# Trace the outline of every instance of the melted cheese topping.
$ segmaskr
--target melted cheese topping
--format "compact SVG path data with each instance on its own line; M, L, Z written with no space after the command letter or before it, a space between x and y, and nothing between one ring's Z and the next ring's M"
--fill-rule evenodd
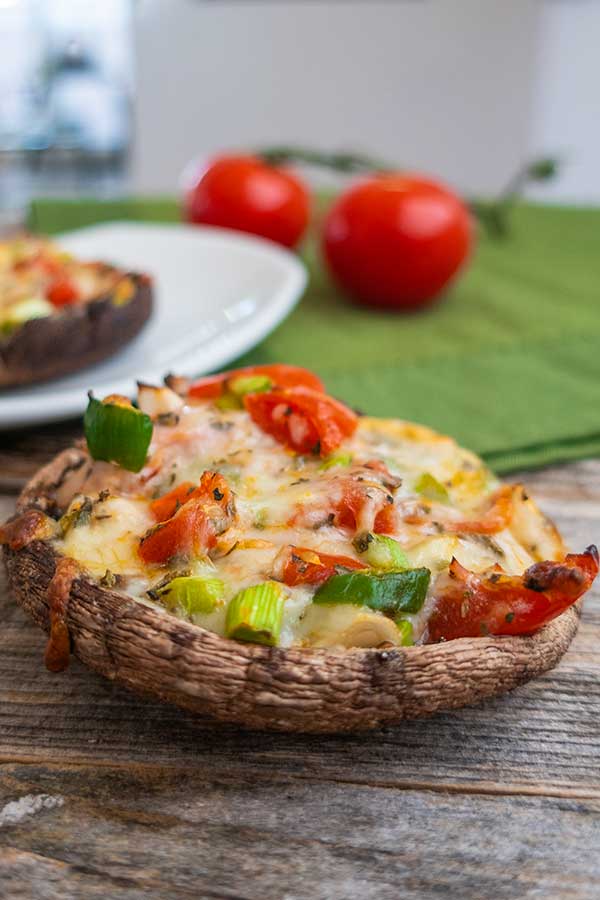
M221 411L208 401L182 407L172 425L156 425L146 467L137 476L105 463L93 463L73 474L61 490L65 505L76 493L75 509L83 496L92 498L91 510L70 526L56 549L75 559L94 577L112 585L117 575L117 588L143 602L152 604L148 591L169 576L166 567L143 565L138 553L140 538L155 522L149 503L185 481L196 483L207 469L223 474L235 496L235 523L220 536L211 557L189 560L189 571L221 579L225 586L224 600L213 613L192 616L195 623L224 635L226 605L240 589L269 580L281 580L281 555L290 545L360 559L352 540L359 531L372 530L377 512L389 506L386 532L400 543L413 567L427 567L434 578L456 557L463 566L478 573L499 563L506 572L519 573L540 558L557 558L563 549L559 537L530 500L518 491L515 495L518 508L509 528L493 535L461 532L452 525L480 515L499 484L476 456L428 429L405 422L362 418L354 435L337 451L346 457L342 465L330 465L317 457L300 456L284 448L255 424L245 411ZM399 643L399 634L392 620L380 613L355 605L320 606L312 603L314 586L287 587L280 646L377 646ZM350 488L361 492L362 500L355 527L336 527L331 511ZM426 499L414 489L425 472L435 478L448 492L444 502ZM410 618L416 639L423 633L433 603L430 595L420 612ZM387 475L365 465L384 462Z

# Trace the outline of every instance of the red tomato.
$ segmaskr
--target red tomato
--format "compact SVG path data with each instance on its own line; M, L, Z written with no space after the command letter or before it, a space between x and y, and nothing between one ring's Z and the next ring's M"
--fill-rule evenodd
M466 260L472 243L472 229L469 213L459 197L440 184L420 177L390 174L375 177L351 187L334 204L325 221L323 247L326 259L335 278L343 288L359 301L367 305L390 309L413 310L428 304L437 297Z
M216 375L203 377L192 382L188 390L188 396L200 399L214 399L220 397L223 392L226 375L223 373Z
M292 546L289 550L289 556L283 567L283 580L286 585L291 586L302 584L320 585L341 570L353 570L366 568L364 563L349 557L341 555L332 555Z
M334 514L333 524L339 527L356 531L362 513L366 506L370 507L374 518L372 530L378 533L382 533L394 530L395 520L394 499L392 494L383 486L378 487L350 477L340 479L337 489L337 496L331 497L331 503Z
M326 457L341 445L344 439L352 435L359 421L355 413L343 404L320 392L308 388L298 387L294 388L245 395L244 403L252 419L265 431L281 443L300 453L316 453Z
M270 378L276 388L287 389L285 388L305 387L320 392L324 392L324 386L321 380L312 372L302 367L284 364L261 364L242 368L227 373L227 380L240 376L257 375L264 375Z
M221 474L205 471L201 477L199 484L195 485L191 482L184 482L151 503L149 507L158 521L164 521L173 516L182 505L192 499L203 499L212 506L216 503L225 511L232 503L232 495L227 481Z
M191 482L184 482L166 494L151 502L150 509L158 522L162 522L172 517L181 506L190 499L195 489L195 485Z
M55 306L60 307L74 303L80 298L80 292L78 288L70 279L64 277L56 279L47 289L46 293L47 299Z
M197 487L187 481L151 504L151 510L159 521L158 525L148 531L141 540L139 553L144 562L161 564L176 556L202 555L216 544L216 537L231 525L235 513L233 496L225 478L218 473L205 471Z
M513 500L515 489L513 485L504 485L496 491L492 498L491 505L477 518L445 523L445 530L459 533L495 534L508 527L512 518L514 505Z
M192 499L179 508L177 512L168 520L157 525L143 536L139 548L139 555L145 563L163 564L175 556L187 557L204 555L207 550L215 546L216 534L213 523L206 513L202 499Z
M321 478L322 488L314 502L297 504L294 513L288 521L289 526L315 527L319 523L326 523L355 532L360 527L361 531L394 534L398 519L394 495L402 480L390 473L386 465L381 460L371 460L365 463L353 465L350 470L331 468Z
M211 399L219 397L226 389L228 382L237 377L241 376L264 375L270 378L275 388L307 387L320 392L324 392L324 387L320 379L310 371L301 367L283 364L265 364L245 367L216 375L198 379L191 384L187 396L203 399Z
M288 247L294 247L305 232L309 219L309 194L301 180L288 171L268 164L254 156L232 156L221 156L212 161L186 197L184 213L187 220L191 222L230 228L259 235Z
M59 259L41 255L35 260L35 266L41 269L49 276L58 276L62 267L62 264Z

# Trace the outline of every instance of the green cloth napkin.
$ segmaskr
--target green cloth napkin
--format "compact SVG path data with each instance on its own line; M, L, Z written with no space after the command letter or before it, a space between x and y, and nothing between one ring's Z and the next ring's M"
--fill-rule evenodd
M242 363L281 361L307 366L323 377L329 391L357 408L378 416L396 416L428 424L481 454L499 473L600 454L600 210L521 205L515 209L510 237L495 241L481 236L470 267L443 301L424 313L409 315L383 314L354 306L331 285L312 244L304 251L311 273L310 286L296 310L264 341L243 357ZM180 214L173 198L136 198L113 201L79 200L37 200L31 206L30 225L38 231L53 233L115 218L175 222Z

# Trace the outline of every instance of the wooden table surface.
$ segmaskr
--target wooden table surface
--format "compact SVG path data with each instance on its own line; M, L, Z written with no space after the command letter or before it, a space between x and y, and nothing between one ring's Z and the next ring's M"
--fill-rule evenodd
M44 638L0 587L0 898L62 898L261 898L335 899L358 898L596 898L600 896L600 609L598 590L587 598L580 632L560 666L539 680L487 704L357 737L304 737L250 733L198 719L158 703L141 700L73 662L68 672L54 676L42 668ZM527 484L576 549L600 538L600 461L589 461L525 475ZM28 443L2 444L4 482L13 488L38 457L16 457ZM15 496L0 494L0 514L10 514Z

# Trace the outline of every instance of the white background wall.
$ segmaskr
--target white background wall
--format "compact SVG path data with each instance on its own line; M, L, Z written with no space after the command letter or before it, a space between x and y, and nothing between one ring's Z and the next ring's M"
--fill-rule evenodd
M567 199L582 202L600 202L600 0L552 0L543 4L543 13L540 20L535 71L530 144L534 152L551 148L564 160L563 174L560 180L544 188L543 196L550 199Z
M134 171L137 189L170 192L188 158L215 150L296 141L327 148L362 149L411 167L438 174L467 192L496 191L519 163L532 152L562 150L572 166L552 194L580 199L600 199L597 143L599 132L598 99L600 84L600 0L365 0L361 2L294 0L264 2L211 0L137 0L137 46L138 94Z

